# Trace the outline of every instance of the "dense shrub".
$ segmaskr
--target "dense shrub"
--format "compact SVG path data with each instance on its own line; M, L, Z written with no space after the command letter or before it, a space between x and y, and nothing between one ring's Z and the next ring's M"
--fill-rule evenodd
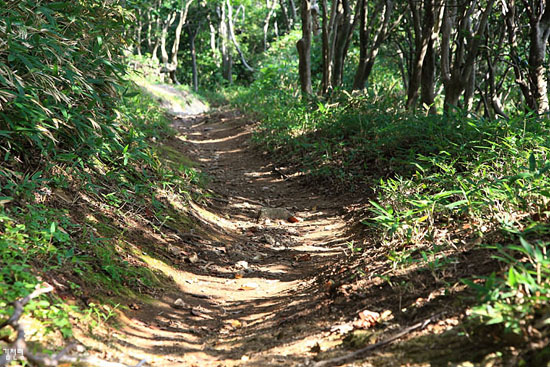
M124 11L113 3L99 0L89 1L59 2L26 0L22 1L0 1L0 144L6 159L15 154L19 159L30 158L30 151L51 154L56 149L84 151L97 145L97 139L117 137L116 114L113 109L123 68L118 58L123 44L121 26L125 21Z

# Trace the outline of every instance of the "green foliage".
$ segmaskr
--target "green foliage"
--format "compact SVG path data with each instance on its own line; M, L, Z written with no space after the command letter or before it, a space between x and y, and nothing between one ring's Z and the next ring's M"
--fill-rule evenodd
M71 262L74 257L74 249L69 248L69 236L55 220L61 219L61 224L68 229L75 227L56 211L50 210L42 206L29 207L20 211L18 207L11 212L10 216L20 216L24 218L25 224L17 223L7 215L4 210L0 215L0 288L2 296L0 300L0 318L9 316L13 310L9 305L14 301L23 297L32 292L40 282L33 270L33 265L43 262L47 262L51 268L56 268L67 262ZM59 330L66 337L72 335L68 312L70 307L56 300L52 303L43 298L39 300L32 300L26 307L34 316L43 321L47 331Z
M98 139L116 139L118 134L113 106L118 95L117 89L124 67L115 59L123 42L120 33L120 24L125 23L125 13L120 7L100 1L53 2L28 0L24 1L0 1L0 98L0 147L5 153L5 161L15 155L24 155L29 149L43 153L51 153L58 148L83 154L96 146Z
M511 245L503 246L499 244L490 247L498 250L494 257L508 266L508 271L499 277L494 273L487 277L479 278L480 282L464 279L463 281L477 292L483 303L473 309L473 315L479 317L487 324L502 324L507 331L526 337L530 334L528 329L535 319L540 317L544 312L544 308L550 299L550 261L547 254L547 242L537 241L533 244L520 237L520 245Z
M109 321L115 314L115 310L119 307L119 303L113 307L108 306L110 305L98 305L94 303L90 303L84 313L82 319L88 326L89 332L93 334L94 329L103 324Z
M122 98L118 108L118 120L121 126L118 145L109 140L95 147L97 152L93 160L85 162L73 153L57 152L47 166L31 174L25 174L11 170L0 171L0 195L3 199L3 208L0 217L0 319L11 314L10 303L29 294L41 282L39 278L46 274L65 273L80 284L71 283L74 292L78 294L81 286L90 287L124 293L153 286L158 283L160 277L142 264L130 263L124 259L124 253L133 253L125 244L124 233L117 230L106 230L108 217L100 217L102 222L78 223L71 211L54 208L49 203L53 191L60 188L78 190L86 194L108 212L123 216L123 211L134 206L155 206L158 211L165 210L166 204L155 199L160 189L187 197L190 185L200 182L197 173L190 167L183 165L172 168L161 161L150 143L173 133L163 112L152 99L129 85L130 91ZM27 308L48 330L58 330L66 337L71 335L70 316L76 310L57 298L50 296L48 301L44 295L41 299L30 302ZM106 321L110 316L106 318L88 310L98 320Z

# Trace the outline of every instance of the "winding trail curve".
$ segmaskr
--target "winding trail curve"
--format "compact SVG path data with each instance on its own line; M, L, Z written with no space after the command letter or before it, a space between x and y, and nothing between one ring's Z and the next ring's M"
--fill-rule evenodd
M342 203L335 199L320 196L305 189L303 185L274 167L267 155L255 149L249 141L255 123L235 110L190 115L178 114L177 109L173 124L178 133L166 143L172 152L189 157L208 178L207 187L212 196L201 203L193 202L187 210L201 226L192 236L175 238L174 246L186 251L187 261L180 262L177 268L164 269L174 280L179 289L160 295L156 301L125 313L117 343L136 360L147 358L151 366L295 366L308 365L315 354L315 345L319 342L321 333L330 327L330 308L326 307L326 294L316 278L320 270L335 262L339 256L345 256L346 223L342 216ZM282 218L265 218L261 208L286 208L300 221L294 224ZM164 93L178 93L174 88L164 87ZM174 303L179 298L179 308L174 308ZM324 343L332 343L325 338Z

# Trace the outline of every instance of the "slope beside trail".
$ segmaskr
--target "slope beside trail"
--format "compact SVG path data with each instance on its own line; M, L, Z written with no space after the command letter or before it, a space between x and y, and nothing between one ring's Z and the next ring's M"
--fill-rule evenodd
M189 158L205 176L210 198L191 202L188 212L200 226L190 235L180 235L173 243L174 257L183 256L177 267L163 267L163 272L171 277L177 285L177 289L162 289L154 302L145 302L131 306L122 316L119 331L111 335L112 354L104 357L129 358L129 364L146 358L151 366L295 366L309 364L314 355L319 334L331 327L325 316L330 312L322 282L316 280L316 275L339 257L345 256L346 223L342 216L342 202L316 194L283 173L270 163L269 157L253 148L250 143L253 122L235 110L228 111L187 115L176 111L173 122L178 134L165 142L167 151L177 159L178 155ZM280 208L289 210L299 221L294 224L267 211L263 208ZM166 86L164 93L179 93L174 89Z

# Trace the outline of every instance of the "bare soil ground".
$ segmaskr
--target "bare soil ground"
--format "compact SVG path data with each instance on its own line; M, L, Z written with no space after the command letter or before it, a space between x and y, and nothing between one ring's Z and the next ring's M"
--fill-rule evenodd
M134 364L145 358L151 366L256 366L314 366L316 362L348 354L353 350L380 341L418 322L438 314L427 327L408 333L392 344L364 354L346 363L350 366L468 366L471 360L490 366L492 347L475 342L461 323L465 306L461 296L464 289L458 281L454 287L444 286L427 271L412 275L389 267L384 251L369 243L355 225L354 210L364 198L347 195L332 196L329 188L320 187L273 165L269 156L252 146L249 139L256 123L233 109L173 118L178 134L164 143L170 152L190 158L206 176L210 197L191 203L187 211L198 225L189 234L174 230L169 245L159 243L172 260L169 264L160 261L153 265L172 279L174 284L153 292L154 297L130 304L120 312L117 326L89 341L104 352L105 359L119 358ZM372 326L361 325L360 311L380 312L385 317ZM299 221L271 217L263 208L285 208ZM473 266L483 266L483 257L474 256ZM362 247L364 251L353 251L353 246ZM455 269L455 279L461 272Z

